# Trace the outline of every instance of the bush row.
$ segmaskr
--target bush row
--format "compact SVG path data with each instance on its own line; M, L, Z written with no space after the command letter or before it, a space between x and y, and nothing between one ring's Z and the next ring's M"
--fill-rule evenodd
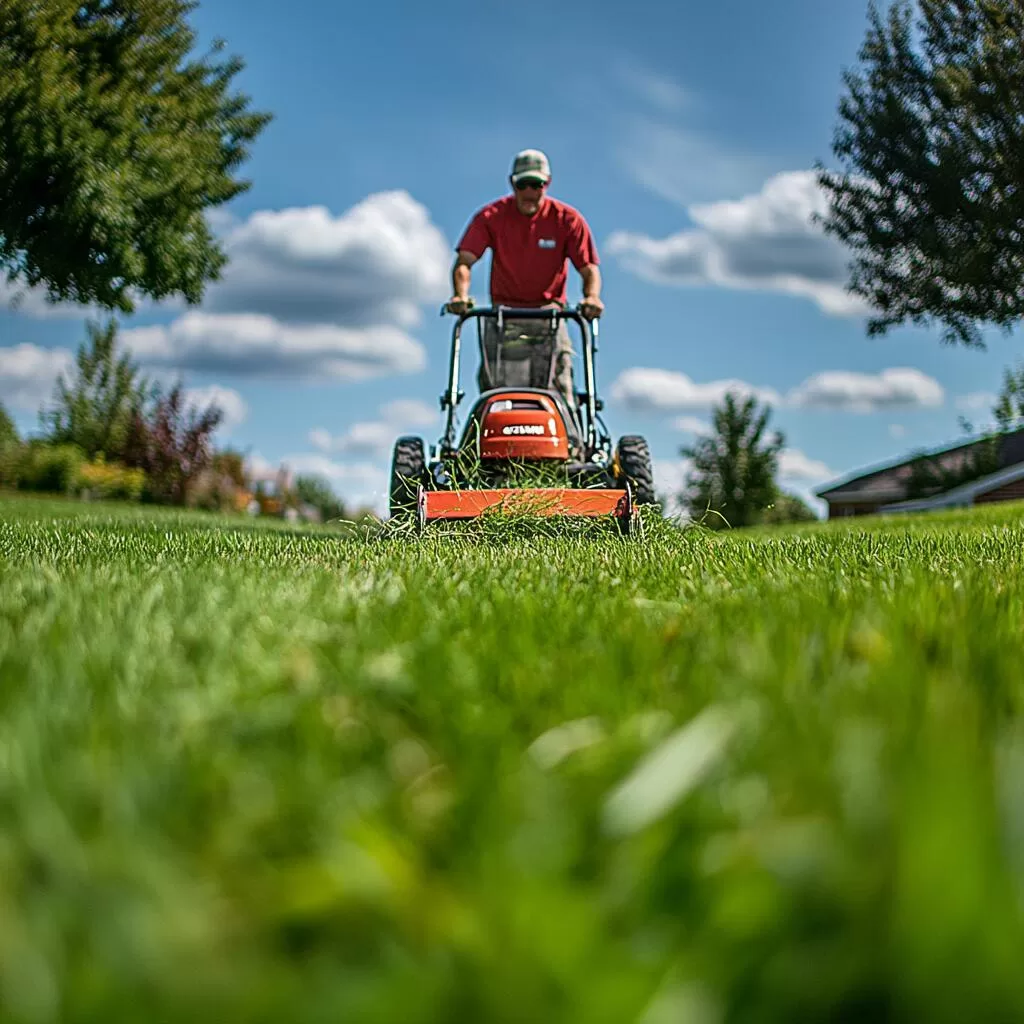
M115 462L107 463L101 455L90 461L76 445L52 445L33 441L23 444L8 444L0 448L0 486L38 492L82 495L98 499L139 501L146 495L147 475L140 469L131 469Z

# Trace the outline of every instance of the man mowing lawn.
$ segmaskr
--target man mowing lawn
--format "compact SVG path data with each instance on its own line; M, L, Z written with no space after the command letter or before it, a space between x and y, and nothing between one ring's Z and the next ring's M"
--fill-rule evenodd
M603 313L599 259L589 225L578 210L546 193L552 180L548 157L540 150L526 149L515 155L509 180L513 193L491 202L476 212L456 246L457 255L452 270L453 294L447 305L448 311L459 315L473 306L469 293L473 266L489 248L493 252L489 286L492 304L522 309L566 305L568 259L581 277L583 296L580 311L590 320ZM549 365L549 345L557 346L556 384L573 409L575 405L572 369L572 343L564 322L556 330L538 321L508 321L504 326L505 342L519 338L541 338L545 344L537 345L537 366ZM504 382L490 379L486 367L495 365L499 329L490 321L483 326L482 343L487 354L477 377L481 392Z

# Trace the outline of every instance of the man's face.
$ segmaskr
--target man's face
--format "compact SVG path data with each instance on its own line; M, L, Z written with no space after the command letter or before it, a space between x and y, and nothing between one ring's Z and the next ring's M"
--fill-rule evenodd
M513 185L518 210L525 215L531 216L537 213L547 184L540 179L526 178Z

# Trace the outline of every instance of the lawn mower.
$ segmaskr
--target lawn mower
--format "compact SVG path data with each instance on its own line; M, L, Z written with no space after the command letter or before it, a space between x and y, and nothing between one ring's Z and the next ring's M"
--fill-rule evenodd
M646 440L638 435L624 435L614 447L600 415L603 406L594 381L599 323L584 318L578 309L494 307L477 308L458 314L452 333L448 387L439 400L447 419L443 435L427 457L421 437L400 436L394 444L390 482L391 518L413 520L419 533L434 521L471 519L494 511L565 517L610 517L624 535L632 532L637 522L637 506L655 502L651 458ZM463 325L475 319L486 380L501 383L482 392L471 407L462 434L457 437L456 410L466 395L458 386ZM575 408L553 383L557 353L554 338L562 320L576 323L582 334L584 390L575 392ZM536 380L538 364L548 387L519 386L525 364L534 367L526 378ZM496 326L491 366L482 327L486 319ZM516 329L526 321L545 321L546 331Z

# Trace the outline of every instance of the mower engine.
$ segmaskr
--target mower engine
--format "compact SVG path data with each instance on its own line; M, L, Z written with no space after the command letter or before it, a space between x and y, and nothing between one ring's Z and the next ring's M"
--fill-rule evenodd
M529 461L556 460L565 461L569 459L569 438L563 418L551 396L543 394L503 392L490 400L480 415L479 452L481 460L503 459Z

